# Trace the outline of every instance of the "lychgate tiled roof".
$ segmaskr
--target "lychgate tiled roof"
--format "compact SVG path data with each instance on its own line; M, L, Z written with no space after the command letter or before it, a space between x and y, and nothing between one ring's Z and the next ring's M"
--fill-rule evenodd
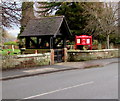
M66 27L63 29L68 31L64 31L68 33L65 34L70 34L70 32L67 24L64 18L64 16L58 16L56 17L45 17L37 19L31 19L28 23L25 29L21 35L19 35L24 37L27 36L41 36L50 35L54 35L58 34L62 25L65 25L62 27ZM63 23L65 24L62 24Z

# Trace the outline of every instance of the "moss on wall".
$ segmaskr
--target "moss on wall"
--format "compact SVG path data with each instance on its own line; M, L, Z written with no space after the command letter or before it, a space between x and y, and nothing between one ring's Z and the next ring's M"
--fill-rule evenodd
M50 65L50 60L51 62L50 57L50 53L46 53L42 54L37 54L23 55L9 56L3 56L2 63L2 70L11 69L26 68L34 67L37 66Z
M86 51L82 50L68 50L68 61L72 61L70 62L74 61L72 62L77 61L83 61L97 59L109 58L120 57L120 54L118 52L120 51L117 49L104 49L102 50L84 50Z

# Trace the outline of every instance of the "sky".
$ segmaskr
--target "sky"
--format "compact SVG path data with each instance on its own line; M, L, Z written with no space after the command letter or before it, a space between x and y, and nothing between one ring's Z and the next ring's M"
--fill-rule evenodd
M14 36L17 37L20 31L20 30L18 26L13 26L12 28L7 29L8 33L9 33ZM119 2L120 0L98 0L102 2ZM27 0L27 1L33 1L33 0ZM40 0L36 0L36 1L40 1ZM14 0L15 2L16 0ZM18 2L19 0L17 0ZM10 1L13 1L13 0ZM4 0L3 0L4 1ZM20 0L21 1L21 0ZM88 0L87 1L88 1Z
M16 37L17 37L20 32L20 31L19 27L15 26L12 28L7 29L8 33Z

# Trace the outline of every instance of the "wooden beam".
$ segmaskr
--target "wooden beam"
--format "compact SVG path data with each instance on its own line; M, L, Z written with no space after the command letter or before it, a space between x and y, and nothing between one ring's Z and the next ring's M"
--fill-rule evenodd
M54 41L53 37L50 37L50 49L53 49L53 39Z
M67 43L66 42L66 41L67 40L65 36L63 39L63 48L66 48Z
M37 37L37 48L40 48L39 41L40 37Z

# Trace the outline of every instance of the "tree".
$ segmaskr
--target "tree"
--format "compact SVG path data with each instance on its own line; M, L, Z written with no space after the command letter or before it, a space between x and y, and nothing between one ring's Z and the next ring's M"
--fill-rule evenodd
M0 27L0 36L1 42L0 40L1 44L5 42L10 41L10 39L14 39L15 37L11 35L4 29Z
M93 36L94 34L97 38L98 37L102 36L102 39L98 38L103 41L103 38L106 38L107 46L108 50L109 49L110 35L112 34L116 34L117 32L117 28L116 30L117 26L116 19L117 21L116 13L117 9L114 9L114 11L111 3L105 3L99 4L101 3L96 3L96 5L92 6L94 5L85 6L86 13L91 14L91 15L88 21L88 25L85 27L84 31L93 33Z
M14 36L10 35L6 30L0 27L0 33L1 35L0 35L0 38L1 40L0 40L0 46L3 46L4 45L4 43L7 43L10 44L11 42L10 41L14 40L15 38ZM13 48L14 51L14 48ZM10 43L9 42L10 42ZM13 47L13 46L12 46Z
M65 15L67 21L72 33L74 34L72 35L79 35L83 34L83 28L86 26L87 22L86 24L87 18L88 17L83 15L84 9L82 6L82 3L80 2L71 2L69 3L64 3L64 4L60 6L59 10L56 12L56 15Z
M0 10L2 17L2 26L5 27L12 27L13 24L19 24L19 23L21 16L21 8L19 3L15 2L8 2L10 1L3 2L2 0L0 7L3 9Z
M113 9L112 4L113 3L106 3L105 5L105 9L103 13L104 17L102 22L101 20L101 27L102 25L104 29L103 30L104 34L105 33L107 42L107 46L108 50L110 46L109 47L110 40L110 36L111 34L115 34L118 33L118 27L117 29L118 25L117 26L118 22L117 19L118 19L116 14L118 9L117 7L117 9Z
M33 7L37 8L33 10L36 12L34 13L38 15L35 17L39 17L37 18L45 16L49 16L55 11L58 9L59 9L59 7L65 2L39 2L35 3L35 6Z
M34 13L33 6L34 2L22 2L22 7L21 5L22 12L22 16L20 21L21 27L26 27L27 24L29 20L35 18Z
M40 13L44 13L44 16L50 16L52 12L55 12L56 11L55 15L64 15L67 21L71 31L73 34L74 35L79 35L83 33L83 30L82 30L86 25L86 23L87 17L83 15L84 9L81 4L83 3L77 2L51 2L47 3L46 2L42 3L38 3L44 5L40 7L37 8L42 10L39 11L36 12L41 14L40 15L42 14ZM43 10L41 9L45 9Z
M0 9L1 16L2 22L2 27L11 27L15 24L16 25L20 25L22 21L23 24L24 20L23 22L21 18L27 19L23 17L26 15L24 15L25 13L23 12L27 11L30 13L26 13L29 19L29 17L31 12L29 11L31 11L31 7L32 7L34 3L32 2L22 2L24 3L19 2L15 2L5 1L6 2L2 1L0 7L3 9ZM23 3L23 7L22 5ZM33 11L33 8L32 9Z

